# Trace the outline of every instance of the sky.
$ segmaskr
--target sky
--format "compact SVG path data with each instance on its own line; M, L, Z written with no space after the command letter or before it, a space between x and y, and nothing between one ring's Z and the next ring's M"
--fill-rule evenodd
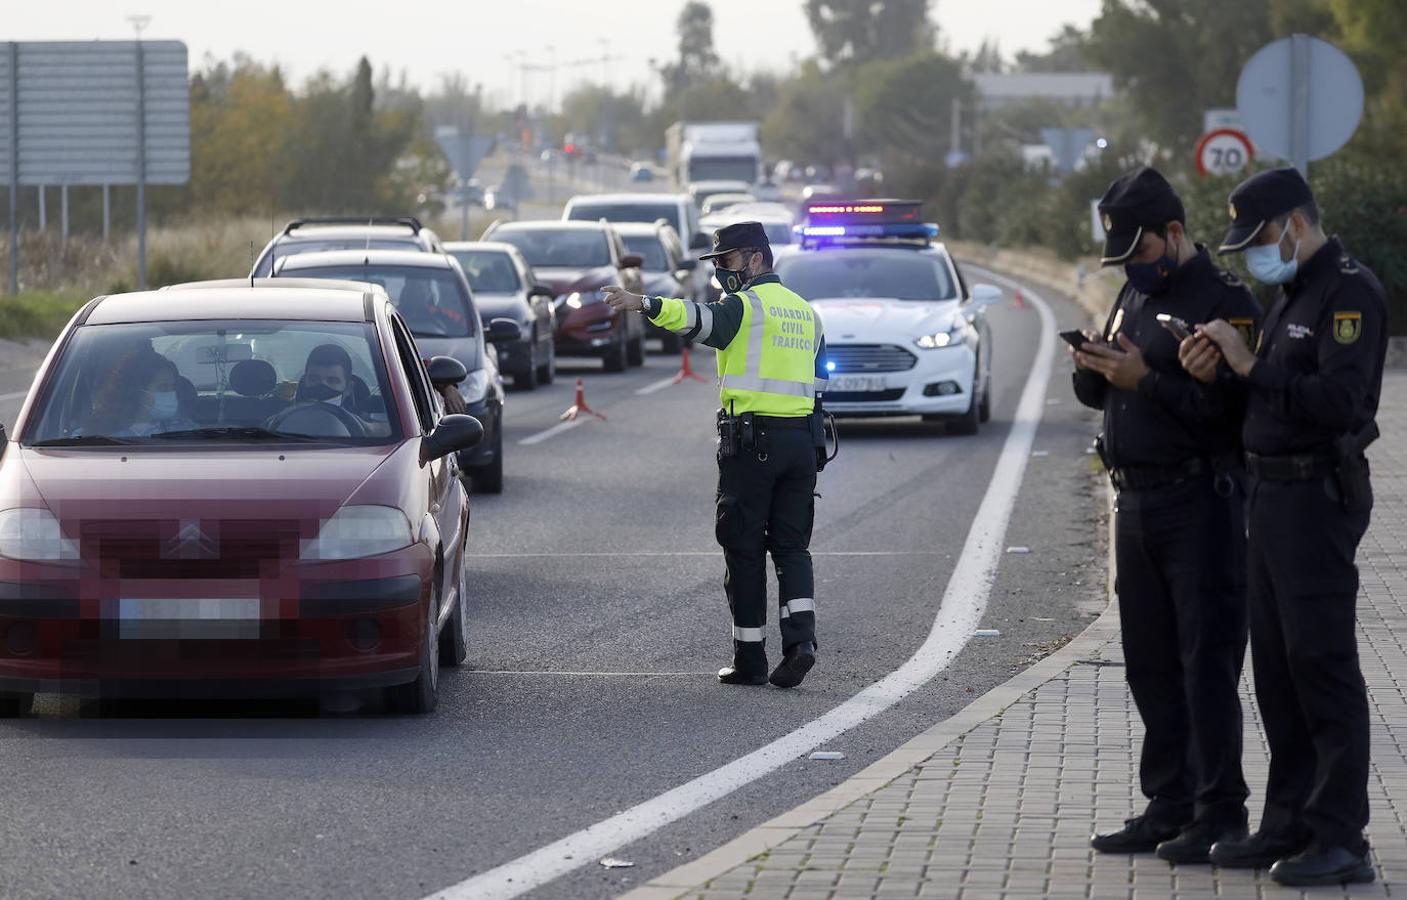
M131 39L131 14L151 16L144 38L182 40L188 45L192 70L201 67L207 55L225 59L240 50L263 62L277 62L297 82L321 68L350 72L359 56L368 55L378 72L388 66L422 89L433 89L445 74L460 71L497 106L526 100L537 105L563 95L575 84L607 80L618 90L634 85L657 87L651 68L675 54L674 20L684 0L425 0L397 3L323 0L51 0L42 4L7 0L4 40ZM1066 22L1086 26L1098 12L1101 0L935 0L933 17L950 52L974 50L987 38L995 39L1008 59L1019 50L1044 51L1049 38ZM816 50L800 0L710 0L715 16L715 44L726 65L745 71L785 71ZM534 72L519 68L519 63L538 67Z

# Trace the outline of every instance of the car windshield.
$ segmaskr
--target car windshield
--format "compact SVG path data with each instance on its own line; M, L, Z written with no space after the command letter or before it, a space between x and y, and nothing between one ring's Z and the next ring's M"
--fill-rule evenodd
M663 218L680 234L685 234L678 202L624 202L620 203L578 202L571 205L567 218L576 221L597 221L603 218L612 223L652 223Z
M663 246L659 238L652 235L622 235L627 250L642 257L641 267L644 271L657 272L667 271L668 267L668 259Z
M250 443L284 440L300 442L381 443L400 438L400 430L375 329L367 323L239 320L80 326L65 345L41 392L25 438L26 444L63 445L191 442Z
M356 249L420 250L422 246L414 236L368 238L349 235L344 237L310 238L282 238L260 260L255 275L266 276L270 271L275 259L316 252Z
M476 333L475 324L477 317L470 314L470 302L454 272L449 267L370 265L299 267L285 270L287 276L347 280L377 284L384 288L413 334L418 337L469 337Z
M460 264L474 293L512 293L520 290L520 280L512 260L508 254L500 251L458 250L450 253Z
M605 232L596 229L506 228L494 232L491 239L512 244L520 250L531 267L588 268L611 265L610 252Z
M957 294L944 259L939 255L906 250L868 251L862 249L844 248L791 255L778 260L776 270L786 286L808 300L839 298L878 298L920 301L956 300Z

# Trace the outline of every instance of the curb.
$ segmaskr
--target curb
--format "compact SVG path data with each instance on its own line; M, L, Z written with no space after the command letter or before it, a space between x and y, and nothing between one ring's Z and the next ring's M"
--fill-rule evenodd
M946 720L935 725L830 790L750 830L697 859L662 874L617 898L621 900L670 900L699 889L712 880L770 850L855 801L877 791L961 737L998 715L1019 699L1058 676L1111 641L1119 639L1119 611L1114 599L1113 490L1106 485L1109 518L1107 608L1068 644L978 698Z

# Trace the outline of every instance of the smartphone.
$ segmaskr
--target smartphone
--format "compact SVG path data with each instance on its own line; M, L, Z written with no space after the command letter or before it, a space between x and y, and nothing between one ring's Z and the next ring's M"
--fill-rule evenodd
M1084 344L1089 342L1089 338L1080 330L1071 330L1058 333L1060 337L1076 350L1081 350Z
M1180 342L1191 336L1191 328L1185 320L1169 314L1163 313L1156 316L1156 320Z

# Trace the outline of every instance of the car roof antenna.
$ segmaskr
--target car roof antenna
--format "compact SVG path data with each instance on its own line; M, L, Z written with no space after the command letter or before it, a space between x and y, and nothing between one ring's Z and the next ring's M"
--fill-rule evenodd
M255 258L254 241L250 240L250 263L251 267L250 274L250 284L251 290L255 285L254 281L255 277L254 266Z

